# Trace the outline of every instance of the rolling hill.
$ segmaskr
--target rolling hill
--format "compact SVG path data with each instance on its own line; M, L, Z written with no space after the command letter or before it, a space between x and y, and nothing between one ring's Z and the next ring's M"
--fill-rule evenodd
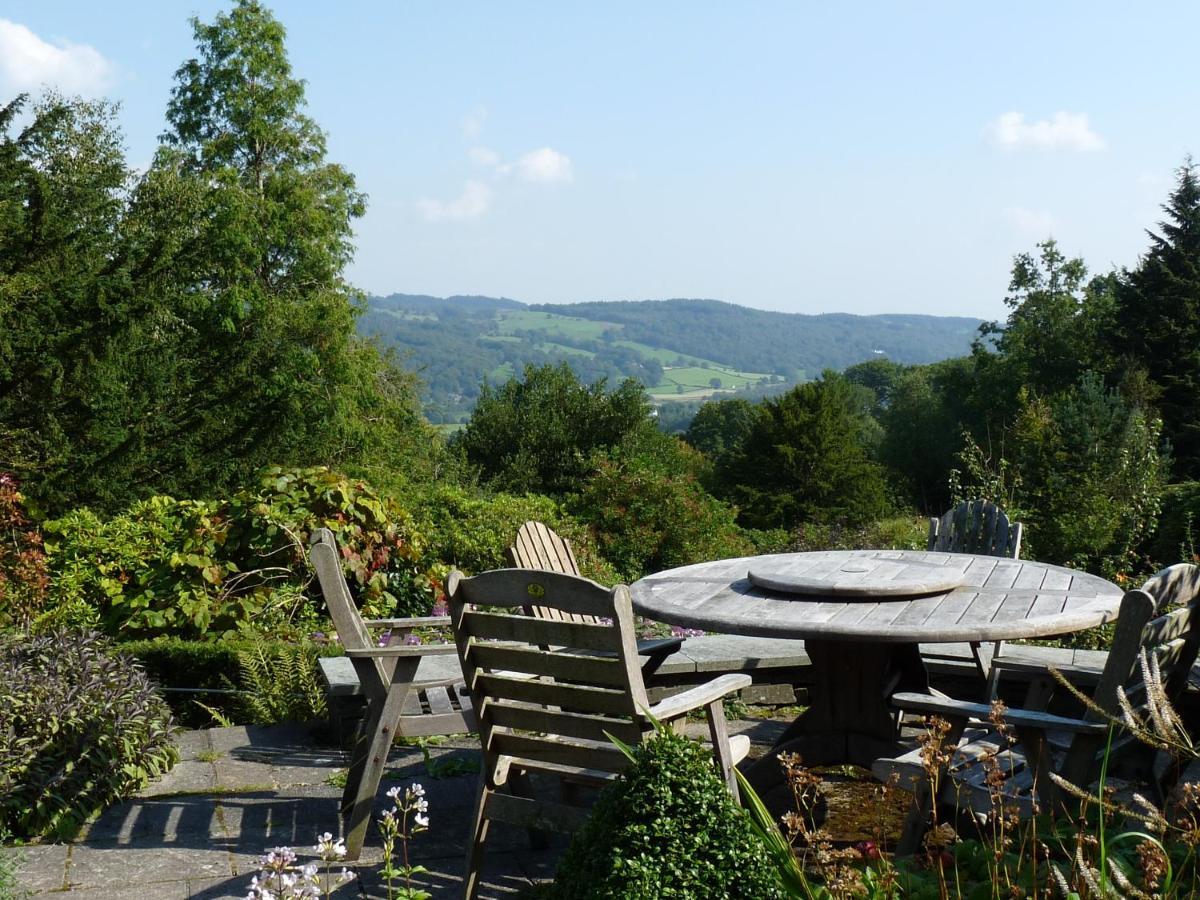
M461 422L470 412L484 378L498 383L521 371L523 365L567 361L585 381L631 377L641 380L656 403L699 400L717 393L745 390L757 395L777 391L829 368L840 369L881 355L905 364L931 362L967 353L980 323L978 319L913 315L794 314L762 311L711 300L592 302L564 305L528 305L511 299L476 296L437 297L397 294L369 299L358 330L397 350L405 366L418 372L426 383L426 410L432 422Z

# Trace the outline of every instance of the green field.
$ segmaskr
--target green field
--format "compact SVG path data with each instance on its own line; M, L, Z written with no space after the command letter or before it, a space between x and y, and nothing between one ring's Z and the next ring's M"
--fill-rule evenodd
M518 331L531 331L544 333L548 337L560 337L578 340L587 340L600 339L604 332L611 330L620 330L623 326L613 323L590 320L556 314L523 310L506 310L497 314L498 328L502 334L511 334Z
M490 382L495 385L503 384L515 377L516 373L512 363L505 362L491 371L487 377Z
M714 361L679 353L678 352L633 341L621 340L614 341L614 345L634 350L646 357L654 360L665 366L673 364L678 360L683 360L686 364L696 366L709 365L713 367L721 367L720 363Z
M697 399L709 396L716 392L739 390L762 382L772 377L765 373L750 373L717 366L705 368L691 366L665 369L662 381L647 391L651 396L661 400L672 400ZM720 385L712 385L712 379L719 379Z
M479 336L479 340L491 343L514 343L518 344L523 342L523 339L512 335L499 335L487 334Z

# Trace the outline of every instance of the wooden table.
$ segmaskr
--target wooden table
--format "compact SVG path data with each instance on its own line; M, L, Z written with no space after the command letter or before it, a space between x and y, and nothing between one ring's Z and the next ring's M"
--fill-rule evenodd
M634 609L643 616L677 625L727 633L804 639L815 677L808 706L750 776L761 787L777 777L776 753L796 751L808 767L848 762L864 766L896 750L894 722L888 700L895 691L928 691L928 678L918 650L918 643L994 641L1060 635L1114 620L1123 593L1120 588L1096 576L1040 562L940 552L866 550L784 554L723 560L673 569L649 576L631 585Z

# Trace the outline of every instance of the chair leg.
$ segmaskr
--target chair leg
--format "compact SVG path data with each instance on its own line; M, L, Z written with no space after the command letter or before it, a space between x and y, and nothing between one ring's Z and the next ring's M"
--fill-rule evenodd
M353 780L348 776L347 785L343 795L344 834L348 860L356 860L361 853L374 801L407 694L407 689L392 689L382 703L374 702L367 718L360 749L356 749L356 758L353 762Z
M481 870L483 859L483 846L487 836L489 823L485 813L487 795L490 789L485 777L481 775L481 784L475 807L470 840L467 850L466 865L464 875L464 897L468 900L476 900L481 882Z
M713 748L714 758L719 774L736 802L740 804L740 796L728 736L727 723L724 712L722 699L708 705L706 712L710 738Z

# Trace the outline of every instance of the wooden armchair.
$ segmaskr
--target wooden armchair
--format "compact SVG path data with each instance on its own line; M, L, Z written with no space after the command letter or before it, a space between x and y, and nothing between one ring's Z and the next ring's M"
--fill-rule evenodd
M939 518L929 518L928 551L967 553L1015 559L1019 558L1023 526L1017 522L1010 522L1004 511L989 500L963 500ZM1000 652L1002 642L996 642L985 648L978 642L971 642L970 647L977 667L985 680L989 678L992 659ZM942 656L935 648L922 653L929 658L953 658Z
M320 528L311 535L310 557L341 643L352 662L368 705L354 742L341 808L348 860L359 858L371 811L390 747L396 735L412 737L475 731L476 721L468 692L457 678L434 682L414 683L420 661L424 656L455 653L454 644L407 645L404 640L415 627L451 624L449 616L374 620L363 620L345 582L336 541L329 529ZM386 647L372 639L370 627L388 628L391 633Z
M628 759L608 740L608 734L628 743L639 743L652 728L647 714L681 731L687 712L704 709L717 770L736 798L735 764L749 752L747 736L728 737L722 703L725 696L750 684L750 676L730 673L651 705L648 701L637 654L630 594L623 584L610 590L583 578L544 571L507 569L486 572L469 579L452 572L446 588L461 665L478 717L484 762L467 858L466 897L477 895L483 844L493 821L542 830L573 831L584 823L588 809L571 803L568 791L557 800L535 799L527 789L527 773L541 773L571 784L603 785L624 768ZM517 613L531 602L558 615L540 618Z
M1086 791L1097 774L1108 744L1110 769L1120 765L1159 788L1153 773L1153 751L1118 725L1109 744L1110 720L1102 713L1089 708L1076 718L1045 712L1056 682L1047 677L1027 698L1026 708L1006 710L1002 719L1016 737L1006 737L990 724L991 706L918 693L898 693L891 699L900 709L940 717L950 724L947 743L957 748L936 778L941 796L933 798L919 748L898 757L875 760L871 772L882 782L899 775L900 787L914 790L918 802L907 823L897 852L910 853L917 849L933 802L941 801L980 814L989 813L992 803L988 778L1001 773L1003 801L1027 818L1037 809L1056 811L1068 809L1068 797L1049 777L1051 772ZM1113 641L1104 668L1091 699L1107 715L1118 714L1118 688L1122 688L1133 709L1142 710L1148 702L1140 659L1143 654L1157 661L1168 701L1175 702L1184 690L1200 644L1200 567L1180 564L1161 571L1137 589L1127 592L1122 600Z
M519 528L514 544L507 549L507 556L512 567L553 572L580 577L581 573L570 543L543 523L529 520ZM650 679L668 656L680 650L684 637L672 637L657 639L637 639L637 653L646 660L642 664L643 676ZM540 618L595 623L597 619L579 615L565 614L557 610L530 603L525 608L526 613Z

